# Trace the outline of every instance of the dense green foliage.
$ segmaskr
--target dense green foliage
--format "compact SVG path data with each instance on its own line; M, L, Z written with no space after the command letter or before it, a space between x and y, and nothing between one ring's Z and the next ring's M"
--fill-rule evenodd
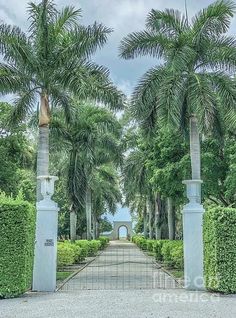
M124 37L120 46L120 56L125 59L133 59L143 56L152 56L156 61L157 65L146 72L138 83L134 90L124 119L129 123L124 144L130 148L123 167L123 186L127 203L131 209L137 212L139 218L144 224L138 227L145 237L160 239L171 238L182 238L182 217L180 212L186 200L182 180L190 178L190 165L197 179L203 179L203 200L205 205L235 206L235 160L236 86L235 77L236 65L235 60L236 52L235 39L227 34L230 27L231 19L235 13L236 7L234 1L217 1L200 11L191 19L177 10L169 9L162 11L152 9L146 19L145 30L131 33ZM196 153L188 150L193 136L201 142L202 149L200 158L200 145ZM196 124L194 132L192 128L193 117ZM200 160L202 168L200 173Z
M0 103L0 152L1 156L0 175L0 190L5 192L8 195L13 195L15 196L21 191L25 199L33 203L35 200L35 196L34 192L35 188L35 175L33 169L35 158L35 151L31 144L31 141L25 132L26 128L24 124L20 124L16 127L10 129L7 125L11 110L11 105L6 103Z
M30 288L32 275L35 225L35 210L33 206L20 198L14 199L10 197L7 197L2 194L0 196L0 235L1 239L0 250L0 297L13 297L23 293Z
M165 243L170 241L168 240L156 240L154 244L153 245L153 249L155 256L156 260L159 261L163 261L163 255L162 251L163 252L162 248L164 244Z
M10 122L13 128L24 121L24 138L31 140L32 125L30 133L26 129L26 125L30 124L39 125L39 141L36 147L35 137L33 141L34 147L33 152L34 158L30 158L30 170L24 171L19 162L24 148L20 136L8 136L5 132L5 127L0 119L0 130L1 134L0 145L0 153L4 159L0 169L0 189L7 193L16 195L20 189L28 200L35 201L35 161L37 165L37 175L49 175L49 150L48 141L51 118L58 110L62 122L72 126L72 118L78 119L74 113L74 100L79 106L85 102L92 104L99 103L114 110L122 109L124 105L124 94L111 82L108 69L93 62L92 58L96 51L104 46L112 30L103 25L96 22L88 26L81 25L81 10L70 6L60 8L51 0L43 0L36 4L31 2L28 5L28 28L25 32L18 27L1 23L0 28L0 52L2 62L0 66L0 94L14 94L15 99L10 111ZM78 197L82 192L85 171L89 165L97 168L97 162L89 162L94 156L87 157L86 152L80 160L80 164L76 165L75 152L67 149L70 164L70 172L74 177L65 175L65 170L59 168L62 154L57 148L57 155L54 148L51 162L52 170L61 173L60 189L55 195L62 209L59 218L60 225L59 230L61 236L69 235L69 224L68 219L69 211L77 209L81 223L79 237L84 233L84 206L79 211L78 206L74 207L74 202L82 201ZM96 185L103 183L101 187L93 192L97 194L95 206L98 224L105 209L111 208L114 213L116 203L120 195L117 185L117 175L114 167L99 167L102 172L93 176L96 180ZM97 123L94 115L89 107L81 107L81 112L87 112L84 116L88 121L78 124L73 132L80 136L76 145L72 142L74 149L80 147L78 154L86 141L94 155L94 146L88 143ZM97 116L101 121L112 117L111 111ZM107 186L110 181L104 180L106 176L115 179L112 187ZM103 129L104 134L97 136L105 139L109 137ZM86 172L86 178L90 179L91 171ZM79 180L73 188L71 181ZM41 198L37 187L37 199ZM38 147L37 161L35 149ZM98 113L100 107L94 107ZM110 169L110 175L104 171ZM84 128L87 130L83 137ZM4 120L8 117L4 115Z
M60 162L59 169L59 174L66 174L66 181L64 186L66 190L70 210L75 212L80 219L82 214L86 214L87 220L87 205L93 203L93 216L95 220L94 225L101 221L101 217L105 212L116 213L116 204L121 200L121 195L118 187L116 167L120 164L122 157L120 149L121 126L113 113L102 107L98 107L91 104L82 104L74 103L74 114L73 118L69 123L63 119L61 112L55 113L52 122L52 149L61 154L61 158L57 157ZM94 232L99 232L95 228Z
M87 257L91 256L95 256L100 249L103 249L108 245L109 239L105 237L99 237L98 240L90 240L92 241L84 240L77 240L73 242L69 241L58 242L58 246L57 251L58 251L57 258L57 262L58 268L60 268L64 266L75 264L82 262Z
M72 265L75 261L75 253L73 247L72 248L71 244L67 244L63 242L64 243L60 242L58 243L57 252L57 263L58 267L61 267L67 265Z
M95 23L86 27L80 24L81 10L68 5L59 10L53 0L43 0L37 4L32 2L28 3L28 19L29 23L27 33L18 27L1 23L0 28L0 51L3 61L0 67L0 89L3 94L13 93L17 95L14 105L13 121L24 120L33 110L37 102L41 99L39 125L49 125L50 110L58 107L64 110L66 118L70 117L70 111L71 93L85 100L88 98L102 102L116 109L122 107L122 95L109 79L109 73L107 69L91 61L92 56L98 48L103 47L111 30L103 25Z
M100 232L111 230L111 225L103 214L116 212L117 204L123 201L120 189L120 183L124 196L124 201L137 221L136 232L142 235L132 239L142 249L155 255L156 260L165 266L183 269L182 218L181 210L186 201L182 180L189 178L192 155L189 151L191 131L191 118L195 117L201 144L201 177L204 181L202 198L204 207L215 206L205 214L204 236L205 244L205 275L208 289L226 292L235 292L235 214L232 208L236 208L236 137L235 133L236 121L236 39L227 34L236 7L233 1L217 1L195 15L192 20L180 12L170 9L164 11L152 10L148 15L144 31L129 34L121 41L120 52L121 58L130 59L146 55L155 57L158 65L147 71L136 87L120 121L112 110L124 109L124 94L111 82L108 69L91 61L96 51L104 46L112 30L98 23L85 27L80 24L81 11L70 6L57 10L54 1L42 0L39 4L29 3L29 28L26 33L12 25L0 24L0 94L13 94L17 97L12 105L0 102L0 191L16 197L20 192L25 200L34 203L36 188L36 152L37 146L35 130L36 122L50 135L50 174L59 176L54 197L60 208L59 219L59 236L64 241L58 243L58 267L79 263L89 256L93 256L108 244L107 238L98 238ZM32 264L32 229L34 210L28 203L18 199L14 200L1 196L0 201L0 235L2 242L0 248L0 260L5 265L0 267L0 297L19 295L29 287ZM49 151L47 142L38 145L45 160ZM37 167L37 173L49 174L46 160L45 166ZM96 240L82 240L86 235L90 239L92 235ZM74 225L74 239L70 232ZM16 253L6 252L9 247ZM72 218L72 212L78 217Z
M164 243L161 250L161 254L163 259L164 264L168 266L168 267L172 267L180 269L183 269L184 262L183 253L183 241L169 241Z
M170 268L174 268L182 270L184 265L183 250L183 241L177 240L172 241L170 240L155 240L145 239L144 237L140 236L133 236L132 241L139 247L143 250L146 250L150 252L153 252L155 257L157 261L163 263L166 267Z
M100 241L101 245L101 249L104 249L106 246L107 248L107 246L109 242L109 238L104 236L101 236L97 239Z
M236 293L236 209L219 207L217 208L210 209L204 213L204 269L205 281L207 289L227 293Z

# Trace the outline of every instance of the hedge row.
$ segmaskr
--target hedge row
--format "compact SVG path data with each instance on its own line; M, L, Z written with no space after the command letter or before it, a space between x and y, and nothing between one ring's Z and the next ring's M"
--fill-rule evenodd
M203 229L204 237L204 272L206 288L210 290L228 293L236 293L236 209L230 208L216 207L218 208L211 209L204 213L204 225Z
M144 237L140 236L133 236L132 241L139 247L143 250L146 250L150 252L153 252L157 261L162 262L167 266L179 269L183 269L184 260L183 255L183 241L177 240L174 241L170 240L155 240L145 239Z
M103 249L108 245L109 241L110 240L106 237L101 237L97 239L99 240L90 240L92 241L84 240L78 240L74 242L69 241L59 242L58 241L57 262L59 268L65 266L74 264L79 263L89 256L95 256L98 251L99 250Z
M14 297L23 293L30 288L31 284L33 263L34 241L35 229L35 208L27 202L19 198L15 199L6 197L2 193L0 196L0 235L1 239L0 250L0 298Z

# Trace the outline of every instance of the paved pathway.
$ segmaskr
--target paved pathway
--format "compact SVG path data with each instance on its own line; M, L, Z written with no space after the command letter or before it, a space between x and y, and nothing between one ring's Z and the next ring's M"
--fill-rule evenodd
M158 267L153 258L146 255L138 248L134 244L123 241L112 241L109 247L99 255L96 259L64 285L62 289L69 291L86 289L89 290L110 290L115 289L119 290L128 289L141 289L164 288L176 288L180 287L173 278L158 268Z
M112 263L121 252L121 247L116 244L108 249L87 269L93 279L93 288L99 290L87 290L89 284L84 281L84 273L81 271L82 276L77 275L74 280L77 287L68 284L68 291L60 291L56 293L30 293L16 299L0 300L0 318L107 318L212 318L236 318L236 295L232 296L221 296L204 292L190 292L183 289L153 289L153 285L149 285L150 289L143 289L145 282L151 283L150 273L153 273L153 263L140 251L136 250L133 245L130 246L126 245L127 250L123 249L125 263L124 261L122 265ZM115 278L111 277L111 281L107 283L105 291L102 281L98 279L94 272L94 268L98 267L98 272L102 270L99 266L104 265L104 261L106 266L102 276L107 278L110 275L115 277L114 273L118 273L119 280L114 282L121 289L111 290ZM131 272L131 283L126 281L127 275L123 280L121 266L127 269L132 260L132 267L136 269L140 274L140 269L149 268L148 275L141 274L140 282L135 277L135 271ZM133 263L133 255L139 256L139 262ZM137 288L130 288L132 283ZM79 278L82 281L78 284Z

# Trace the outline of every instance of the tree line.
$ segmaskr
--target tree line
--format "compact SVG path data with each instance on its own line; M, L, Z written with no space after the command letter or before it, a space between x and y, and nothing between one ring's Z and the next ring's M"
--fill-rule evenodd
M236 88L235 84L236 52L236 39L227 34L236 8L233 1L217 1L199 12L192 19L176 10L168 9L161 11L154 9L148 14L144 30L128 34L121 42L119 49L120 57L127 60L146 55L153 57L158 65L146 72L138 83L129 100L112 82L107 69L92 60L97 50L103 48L112 30L97 22L86 27L80 24L81 10L68 6L59 10L53 1L44 0L37 4L29 3L28 10L29 27L26 32L15 26L0 24L0 52L3 61L0 66L0 90L3 95L14 94L13 104L1 103L0 125L1 131L0 145L2 161L0 169L0 189L10 195L16 195L20 190L28 201L41 200L40 188L35 176L52 174L60 176L54 198L61 208L59 219L59 235L70 235L71 239L85 235L89 239L98 237L100 231L110 228L110 224L104 216L107 212L115 214L119 201L128 206L137 220L136 231L152 238L174 238L182 235L181 224L181 209L185 201L182 179L203 179L203 200L205 205L235 206L236 173L235 140L235 130ZM121 119L116 115L116 111L122 111Z

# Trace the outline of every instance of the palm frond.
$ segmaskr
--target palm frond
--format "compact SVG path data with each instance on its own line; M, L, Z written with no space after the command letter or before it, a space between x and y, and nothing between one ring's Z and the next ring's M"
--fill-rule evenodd
M146 27L152 31L156 31L162 33L163 33L169 36L179 35L180 34L186 30L188 25L186 17L182 15L180 11L172 9L165 9L164 11L160 11L152 9L150 13L148 15L146 22Z
M131 114L135 119L144 123L145 122L152 128L156 118L156 102L158 94L158 90L161 83L166 74L166 68L159 66L149 70L141 79L138 84L133 93L129 110Z
M119 50L120 51L119 56L125 59L132 59L136 57L141 56L149 55L153 57L157 57L160 58L165 57L165 53L174 45L172 39L163 34L158 34L153 31L144 31L136 32L130 34L124 38L121 42Z
M73 108L74 110L73 104L73 100L70 94L59 87L53 87L50 89L51 105L52 112L54 108L61 109L63 109L65 118L68 123L70 121L72 116L73 116Z
M91 57L96 51L98 49L102 48L107 41L107 36L113 31L102 24L95 23L86 27L81 25L68 32L66 37L64 37L60 47L62 48L58 59L63 58L63 63L67 59L73 58L75 55L81 59L87 59Z
M213 89L217 95L220 101L222 109L227 112L231 109L236 110L236 81L234 77L230 77L221 71L217 71L219 72L209 73L205 74L205 75L211 83Z
M55 23L54 28L55 36L58 36L59 34L63 34L63 32L65 32L72 31L74 27L77 27L78 25L78 18L81 17L81 9L76 9L72 6L67 6L63 8L62 7L61 11L56 13Z
M32 113L36 102L36 98L34 88L33 90L21 91L21 92L17 98L15 100L13 106L13 108L10 120L10 124L13 125L17 122L19 122L26 119L28 115Z
M24 88L29 85L29 82L25 76L25 75L19 72L18 69L13 66L8 65L1 63L0 64L0 93L3 94L16 93Z
M220 70L232 73L233 74L235 73L236 65L236 41L234 37L224 36L218 36L218 37L210 40L206 40L203 44L204 49L202 50L202 54L200 63L198 68L202 69L206 69L210 68L212 70L216 71Z
M67 88L81 100L92 100L98 103L102 103L112 109L117 110L124 108L124 94L116 88L109 78L109 72L105 67L99 66L94 63L90 62L88 62L81 64L76 68L71 65L71 68L67 69L67 73L61 74L64 76L59 79L64 87Z
M36 53L37 58L41 63L41 67L46 69L48 65L51 61L52 51L52 46L54 42L54 34L52 26L55 24L55 20L57 12L54 2L51 0L42 0L39 4L29 3L28 9L30 25L29 28L30 38L32 39Z
M236 9L235 1L221 0L213 3L206 8L201 10L192 20L193 27L193 31L195 38L196 42L198 42L205 37L218 36L227 32L230 25L230 21L234 14Z
M213 123L217 121L215 120L217 113L216 93L212 89L211 83L209 83L208 78L205 74L194 74L190 80L188 96L188 101L191 106L190 113L196 114L198 118L199 127L200 131L209 131L213 127Z
M37 61L34 57L34 54L30 42L27 38L25 33L18 27L4 24L0 24L0 50L4 60L13 66L19 66L23 67L27 69L33 68L37 65Z

